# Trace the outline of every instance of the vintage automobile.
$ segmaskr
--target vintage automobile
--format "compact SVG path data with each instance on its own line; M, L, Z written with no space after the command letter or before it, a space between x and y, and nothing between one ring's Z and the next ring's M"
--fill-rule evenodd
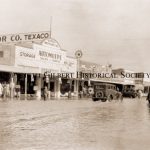
M100 101L104 102L108 100L109 101L121 99L123 98L122 95L122 93L118 91L117 90L116 85L105 83L94 83L94 93L92 97L93 101L95 101L102 100Z
M138 94L135 90L131 89L127 90L123 90L123 97L135 98L139 95Z
M122 91L123 97L134 98L136 98L138 95L138 93L136 89L137 85L135 88L135 85L123 85L123 90Z

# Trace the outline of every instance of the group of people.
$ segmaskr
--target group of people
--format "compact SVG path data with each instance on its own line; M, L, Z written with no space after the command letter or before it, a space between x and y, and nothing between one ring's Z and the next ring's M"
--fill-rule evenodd
M0 83L0 97L1 97L5 98L10 96L10 87L9 83L3 82L5 83Z
M20 87L16 88L15 87L14 83L13 83L4 82L0 83L0 98L4 98L5 100L5 98L14 97L20 98Z

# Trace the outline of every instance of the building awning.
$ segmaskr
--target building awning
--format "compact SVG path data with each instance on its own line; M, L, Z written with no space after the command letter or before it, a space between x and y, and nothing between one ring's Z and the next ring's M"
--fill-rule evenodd
M41 73L41 69L37 67L33 67L19 66L12 66L4 65L0 65L0 71L6 72L21 73Z
M100 82L109 83L116 84L129 85L136 85L134 83L130 82L116 81L118 80L114 81L116 80L106 80L94 79L90 79L90 81Z

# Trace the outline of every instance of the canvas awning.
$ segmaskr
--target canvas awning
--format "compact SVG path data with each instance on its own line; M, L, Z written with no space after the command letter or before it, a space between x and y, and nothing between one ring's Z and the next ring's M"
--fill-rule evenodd
M8 72L19 73L41 73L41 69L37 67L33 67L19 66L14 66L4 65L0 65L0 71Z

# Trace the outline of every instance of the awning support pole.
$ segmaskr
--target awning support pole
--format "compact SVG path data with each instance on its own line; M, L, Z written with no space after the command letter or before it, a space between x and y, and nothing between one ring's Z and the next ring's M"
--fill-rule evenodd
M25 76L25 100L27 100L27 73Z

